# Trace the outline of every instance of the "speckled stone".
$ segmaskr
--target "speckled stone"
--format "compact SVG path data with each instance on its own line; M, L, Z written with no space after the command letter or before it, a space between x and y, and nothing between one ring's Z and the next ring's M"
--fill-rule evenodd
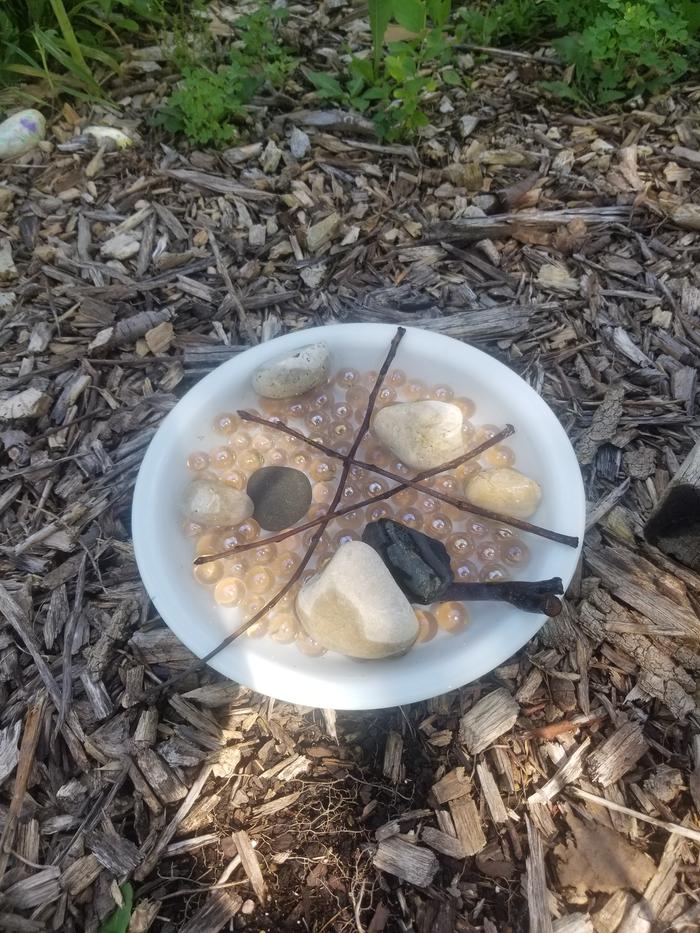
M433 400L425 400L416 402L402 403L387 406L375 415L371 429L376 437L406 465L415 469L426 470L435 468L461 455L465 451L462 432L463 418L461 410L455 404Z
M542 489L536 481L515 469L507 467L484 470L473 475L466 484L465 491L467 499L477 506L520 519L530 518L536 512L542 497Z
M286 356L275 359L261 366L253 375L253 387L258 394L264 397L276 399L296 397L326 382L328 378L330 363L330 354L328 346L322 341L301 348Z
M254 506L253 516L263 529L269 531L282 531L299 522L308 512L312 498L312 486L306 474L293 468L280 466L262 467L250 476L247 487L247 494L252 499Z

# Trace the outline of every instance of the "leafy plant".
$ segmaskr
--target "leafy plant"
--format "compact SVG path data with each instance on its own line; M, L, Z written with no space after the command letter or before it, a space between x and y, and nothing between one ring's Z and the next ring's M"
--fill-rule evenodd
M370 0L369 8L372 43L372 59L356 56L351 59L345 79L337 79L323 73L309 73L309 78L315 86L319 97L371 114L380 136L390 141L411 137L429 121L422 102L426 94L436 91L442 82L450 84L461 83L461 79L453 69L440 70L452 59L453 51L446 37L445 28L451 12L451 0ZM392 20L415 37L385 44L387 28Z
M0 9L0 84L11 85L23 80L46 81L54 93L65 93L77 96L101 97L101 78L119 71L118 43L120 35L138 33L144 24L156 24L162 22L165 10L164 0L4 0Z
M489 45L502 43L515 44L550 41L565 63L573 67L573 83L544 82L544 86L561 95L580 102L608 103L646 92L655 93L673 84L690 70L700 57L700 3L693 0L524 0L502 0L495 2L476 3L458 11L457 40Z
M120 887L123 902L121 907L117 907L113 913L103 922L99 928L98 933L127 933L132 912L133 900L133 889L131 884L127 882Z
M191 142L201 145L226 145L236 137L247 116L246 106L263 86L281 87L298 63L277 39L276 28L286 12L263 5L254 12L236 21L237 39L231 51L229 63L221 67L208 67L190 62L183 66L181 82L158 113L156 123L175 133L184 133Z

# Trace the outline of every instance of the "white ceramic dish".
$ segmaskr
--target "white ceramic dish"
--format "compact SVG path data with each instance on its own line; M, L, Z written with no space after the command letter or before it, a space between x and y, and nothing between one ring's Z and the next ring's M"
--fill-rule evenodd
M263 362L318 340L325 340L332 350L334 371L343 366L378 370L397 327L386 324L340 324L294 332L250 349L222 365L194 386L166 418L146 451L135 488L132 523L136 560L146 588L162 619L196 656L205 656L240 623L239 611L217 607L209 590L195 582L192 575L193 543L182 534L178 505L189 478L184 464L189 452L216 444L211 424L216 413L255 406L255 396L250 386L252 374ZM319 658L306 657L292 645L280 645L267 638L236 640L210 662L215 669L235 681L285 701L322 708L373 709L419 701L467 684L500 664L531 639L546 619L500 603L477 603L469 606L472 622L466 631L458 635L441 634L400 658L362 663L331 653ZM507 442L516 452L518 468L540 481L545 495L533 522L582 539L584 529L585 497L578 463L567 436L550 408L521 378L486 353L447 337L408 327L394 364L413 377L452 385L456 394L473 398L477 407L474 423L513 423L517 433ZM577 565L579 550L525 534L532 558L521 576L531 580L560 576L567 586Z

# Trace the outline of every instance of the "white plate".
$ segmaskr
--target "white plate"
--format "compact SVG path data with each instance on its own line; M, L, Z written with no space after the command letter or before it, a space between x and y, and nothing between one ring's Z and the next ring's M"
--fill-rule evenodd
M379 369L397 327L383 324L340 324L304 330L274 339L232 358L195 385L166 417L146 452L135 487L132 522L136 559L145 586L162 619L193 653L202 658L238 625L238 611L217 607L210 590L196 583L192 575L193 543L182 534L179 510L182 492L190 478L184 464L189 453L217 443L210 424L217 413L256 406L256 398L250 386L252 374L263 362L316 341L326 341L331 348L333 372L342 367ZM441 634L400 658L362 663L331 653L319 658L306 657L293 645L280 645L267 638L237 639L209 663L231 679L284 701L321 708L372 709L419 701L467 684L500 664L531 639L546 619L499 603L470 604L471 625L460 635ZM521 378L487 354L448 337L408 327L394 363L412 377L452 386L456 395L471 397L477 405L475 423L514 424L517 433L507 441L516 452L518 468L537 479L543 488L543 501L532 522L582 539L585 514L585 496L578 463L567 436L550 408ZM525 534L532 558L521 576L534 580L559 576L567 586L576 568L580 550Z

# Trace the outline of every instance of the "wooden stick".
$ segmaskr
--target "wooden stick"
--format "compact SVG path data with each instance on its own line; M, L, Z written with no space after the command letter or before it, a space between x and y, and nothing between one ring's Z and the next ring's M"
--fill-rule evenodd
M33 765L38 743L40 737L46 703L46 694L42 694L38 700L28 711L26 715L12 799L9 806L3 832L0 838L0 880L4 876L12 850L16 831L16 824L22 807Z
M198 556L192 563L196 566L246 551L268 543L278 543L318 525L327 519L329 512L317 518L272 536L232 547L214 554ZM470 459L477 457L485 450L511 435L515 431L511 425L506 425L504 429L492 438L485 441L477 447L463 455L445 464L419 474L414 478L413 482L428 478L455 467ZM397 476L396 479L399 485L362 501L334 511L333 519L387 499L410 486L409 481ZM300 436L302 440L307 440L313 446L324 449L322 445ZM267 422L252 415L249 420ZM338 453L332 452L335 457L342 457ZM359 462L351 460L351 465Z
M499 522L571 547L578 547L579 537L566 535L535 525L523 520L488 510L471 503L467 500L453 497L435 490L419 485L421 479L427 478L427 474L421 474L411 479L402 477L390 471L373 464L354 459L352 464L397 482L440 500L458 509L490 520ZM346 461L353 455L343 455L324 445L314 441L280 421L270 421L244 411L236 412L243 420L250 421L287 433L332 457ZM457 458L429 473L432 475L452 469L468 459L479 455L486 449L513 433L515 429L507 424L505 429L493 438L469 452L469 456Z
M685 837L700 844L700 831L672 822L663 820L650 816L645 813L632 809L576 787L570 787L565 791L574 795L579 798L614 811L633 817L668 831Z

